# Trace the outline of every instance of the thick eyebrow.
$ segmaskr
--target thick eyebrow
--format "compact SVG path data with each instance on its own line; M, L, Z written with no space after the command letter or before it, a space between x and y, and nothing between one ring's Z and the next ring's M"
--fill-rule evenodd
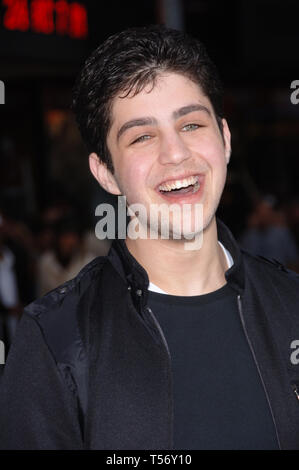
M143 117L145 118L140 118L131 120L123 124L119 130L118 129L117 137L117 141L119 141L119 139L124 132L133 127L139 126L152 125L157 125L157 121L155 118L147 117Z
M132 127L150 125L157 125L158 123L156 119L152 117L144 117L135 119L128 121L121 126L117 133L117 140L118 142L122 134ZM192 104L180 108L172 113L172 116L174 120L195 111L201 111L205 112L209 116L211 116L211 112L206 106L198 104Z
M206 113L211 117L211 112L206 106L199 104L192 104L185 106L174 111L172 115L174 119L178 119L178 118L195 111L202 111Z

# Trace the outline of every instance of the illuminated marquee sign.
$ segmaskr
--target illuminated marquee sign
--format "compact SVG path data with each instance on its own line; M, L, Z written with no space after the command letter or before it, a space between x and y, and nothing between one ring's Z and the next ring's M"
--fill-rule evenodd
M88 35L88 20L86 7L78 2L69 2L65 0L2 0L2 5L5 9L2 20L4 29L12 31L20 31L25 32L29 31L40 34L55 34L61 36L68 36L74 39L85 39Z

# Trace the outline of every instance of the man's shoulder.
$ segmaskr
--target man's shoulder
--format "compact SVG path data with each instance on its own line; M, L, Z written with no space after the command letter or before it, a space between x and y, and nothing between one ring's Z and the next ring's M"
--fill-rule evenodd
M62 374L64 378L69 376L69 367L73 368L73 378L76 382L81 380L79 370L86 370L86 357L88 314L89 303L92 298L92 293L97 287L100 276L107 260L107 256L99 256L91 261L81 269L79 273L72 279L62 284L41 297L32 302L25 307L23 315L30 318L37 325L41 335Z
M299 289L299 273L296 272L288 268L281 262L274 258L267 258L263 256L259 255L255 255L247 251L248 250L241 249L246 265L247 269L251 269L255 273L256 277L262 281L271 280L276 283L277 287L280 285L287 285L296 289Z
M100 274L107 260L107 256L98 256L92 260L81 269L76 276L60 285L33 301L25 307L24 312L38 319L42 318L47 312L56 310L57 309L65 310L64 306L75 299L79 300L87 290L92 288L94 283Z

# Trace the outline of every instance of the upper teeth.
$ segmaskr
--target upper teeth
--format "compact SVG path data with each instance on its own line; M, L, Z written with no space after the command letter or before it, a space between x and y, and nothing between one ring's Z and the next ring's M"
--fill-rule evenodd
M173 181L164 183L159 186L159 190L168 191L170 191L174 189L179 189L183 187L187 187L196 183L198 183L198 176L190 176L190 177L180 180Z

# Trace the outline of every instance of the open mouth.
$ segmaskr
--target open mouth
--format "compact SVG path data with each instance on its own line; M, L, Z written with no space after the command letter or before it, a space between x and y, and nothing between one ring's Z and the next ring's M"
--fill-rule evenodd
M192 176L185 178L181 180L177 180L161 184L158 188L159 192L165 196L172 196L189 194L193 194L197 192L200 188L201 184L199 180L199 175L192 175Z

